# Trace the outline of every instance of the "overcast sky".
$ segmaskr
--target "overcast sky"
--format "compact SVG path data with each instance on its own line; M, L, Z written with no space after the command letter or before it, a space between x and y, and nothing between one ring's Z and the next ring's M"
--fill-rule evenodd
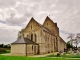
M29 21L31 17L34 17L36 21L37 21L42 24L43 24L44 20L45 20L46 16L48 16L55 22L57 22L60 32L60 36L67 42L68 41L67 37L69 33L80 33L80 0L0 0L0 43L4 43L6 44L11 43L17 39L17 37L18 31L19 31L26 26Z

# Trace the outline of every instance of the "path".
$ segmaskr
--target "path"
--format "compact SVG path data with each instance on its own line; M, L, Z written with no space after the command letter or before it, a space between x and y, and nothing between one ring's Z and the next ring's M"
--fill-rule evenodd
M46 54L40 55L39 55L27 56L30 57L44 57L48 55L55 54L57 54L57 52L53 53Z
M10 53L6 53L4 54L0 54L1 55L11 56L10 55Z
M48 55L55 54L57 54L57 52L53 53L52 53L40 55L36 55L28 56L29 57L44 57ZM6 53L4 54L0 54L2 55L11 56L10 53Z

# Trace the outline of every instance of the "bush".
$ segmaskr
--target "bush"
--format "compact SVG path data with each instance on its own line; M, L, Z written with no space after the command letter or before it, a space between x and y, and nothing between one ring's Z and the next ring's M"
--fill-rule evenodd
M57 53L57 57L61 56L60 55L60 53Z
M0 53L3 52L7 52L5 49L1 48L0 49Z

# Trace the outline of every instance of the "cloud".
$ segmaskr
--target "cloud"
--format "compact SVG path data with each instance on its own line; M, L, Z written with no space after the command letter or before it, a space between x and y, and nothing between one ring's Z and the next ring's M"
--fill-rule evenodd
M9 32L7 29L7 27L11 26L12 27L17 26L23 28L23 26L26 26L31 17L34 17L35 19L36 20L40 23L42 24L44 21L46 17L47 16L48 16L55 22L57 22L60 32L60 36L66 41L67 41L66 36L67 38L68 33L67 35L68 31L70 33L79 33L80 31L80 25L79 27L80 23L80 16L79 18L80 14L80 6L79 8L80 4L80 0L48 0L50 1L46 0L6 0L8 1L4 0L0 0L0 14L1 12L0 17L0 25L1 23L3 27L4 22L6 22L5 26L6 25L7 25L5 29L3 29L3 31L7 31ZM17 28L12 29L10 28L8 29L12 31L16 29ZM3 33L4 34L0 36L2 37L2 38L0 38L2 41L3 35L6 35ZM9 38L4 38L6 39L10 41ZM12 39L16 39L16 34L15 37ZM12 32L8 33L11 34L12 37ZM0 32L2 29L3 28L0 28ZM17 32L14 33L17 34ZM18 30L20 30L19 28Z
M14 25L23 24L26 20L27 22L27 18L23 16L18 18L17 16L16 18L14 13L12 13L9 18L6 19L7 23L10 24Z
M0 0L0 8L6 8L14 6L16 4L16 0L6 0L8 1L4 0Z
M1 23L0 24L0 43L5 43L6 44L11 43L17 39L17 35L19 30L21 30L21 27L17 26L11 26Z

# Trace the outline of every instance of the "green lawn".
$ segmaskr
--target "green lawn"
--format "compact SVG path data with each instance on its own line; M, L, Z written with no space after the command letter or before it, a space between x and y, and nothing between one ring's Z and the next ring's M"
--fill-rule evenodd
M55 58L43 57L38 57L36 58L32 57L20 56L4 56L0 55L0 60L80 60L80 59L72 59L60 58Z
M80 58L80 55L64 55L66 54L62 55L61 55L57 57L69 58ZM45 56L48 57L56 57L58 56L53 54L51 55Z
M6 49L7 53L11 53L10 52L9 48L7 51Z

